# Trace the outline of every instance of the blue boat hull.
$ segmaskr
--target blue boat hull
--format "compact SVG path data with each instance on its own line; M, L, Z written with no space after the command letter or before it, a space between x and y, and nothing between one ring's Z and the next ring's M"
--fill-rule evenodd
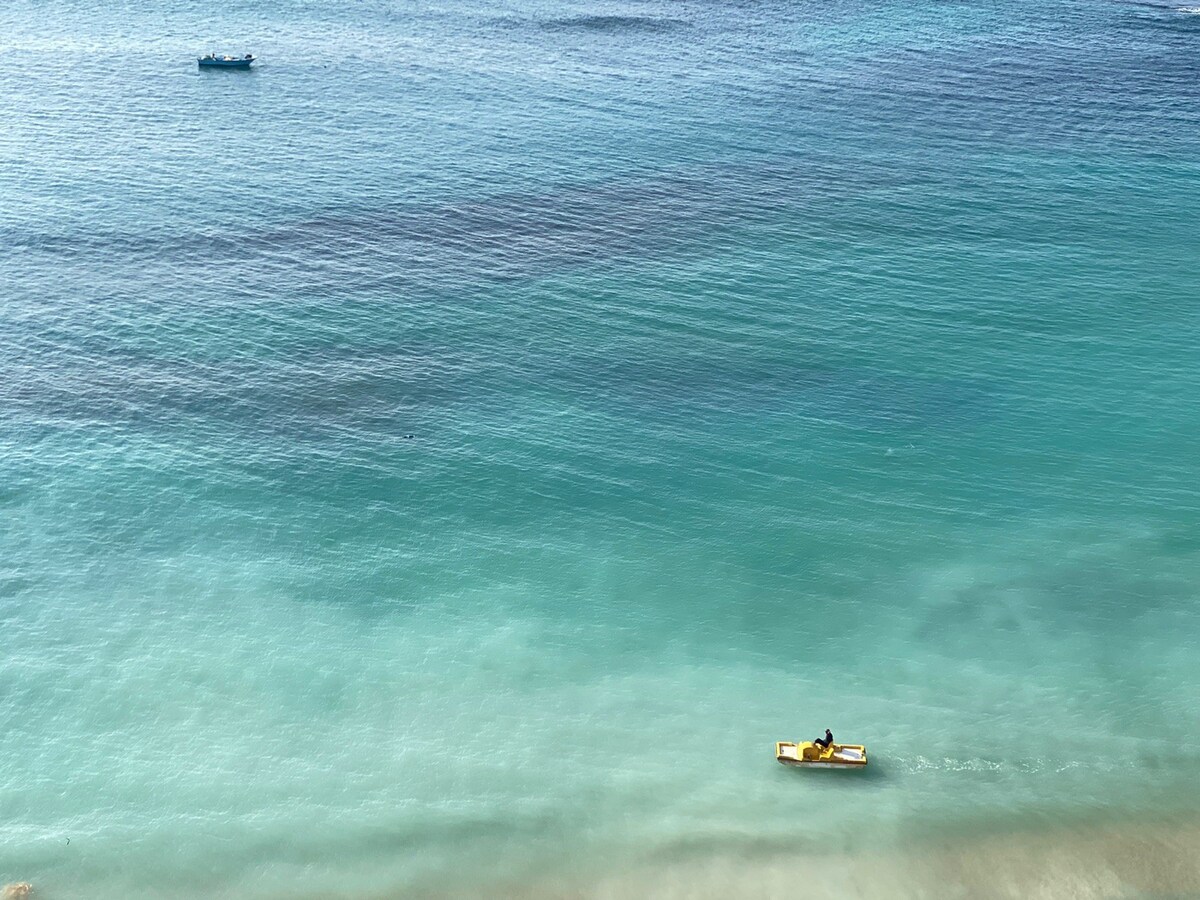
M255 60L252 58L245 58L241 59L224 60L220 59L198 59L198 65L202 68L224 68L249 69Z

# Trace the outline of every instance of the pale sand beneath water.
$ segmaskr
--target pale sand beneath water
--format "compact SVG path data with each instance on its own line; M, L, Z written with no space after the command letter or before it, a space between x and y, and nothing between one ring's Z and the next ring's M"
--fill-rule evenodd
M476 883L448 890L365 893L349 888L280 894L278 900L447 900L454 898L501 900L707 900L744 898L793 900L810 896L858 900L1200 900L1200 824L1190 821L1058 830L1031 831L984 838L964 838L878 853L834 853L802 855L789 853L697 854L657 865L650 863L588 878L542 880L534 883ZM21 883L0 888L0 899L73 900L78 894L33 890ZM232 898L240 895L219 890L210 896ZM168 894L154 893L155 900L173 900Z
M1200 897L1200 823L1131 823L1128 827L1108 826L1066 831L1030 832L929 844L906 851L856 854L846 853L799 856L786 854L745 856L711 855L657 866L649 865L604 876L589 883L558 881L532 886L497 886L454 892L454 896L549 900L572 897L581 900L626 900L633 897L672 900L687 898L792 898L814 895L853 900L1082 900L1195 900Z

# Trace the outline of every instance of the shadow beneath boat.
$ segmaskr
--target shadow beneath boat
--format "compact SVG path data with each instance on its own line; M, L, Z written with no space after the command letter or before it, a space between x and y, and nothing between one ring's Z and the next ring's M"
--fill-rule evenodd
M878 785L882 782L886 782L890 777L886 767L872 760L867 766L854 769L837 769L794 766L779 766L786 771L782 777L802 779L812 778L819 779L822 785L836 782L839 787L844 786L848 789L861 788Z

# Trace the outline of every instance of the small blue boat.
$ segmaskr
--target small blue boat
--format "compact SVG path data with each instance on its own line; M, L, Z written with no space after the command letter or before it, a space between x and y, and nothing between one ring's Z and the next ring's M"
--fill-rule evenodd
M250 53L242 57L235 57L210 53L197 59L199 67L248 69L257 58Z

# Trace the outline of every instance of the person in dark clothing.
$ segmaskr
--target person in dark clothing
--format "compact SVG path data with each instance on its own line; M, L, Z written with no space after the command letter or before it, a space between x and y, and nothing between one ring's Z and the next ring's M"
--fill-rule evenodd
M824 738L818 738L813 742L821 748L826 749L833 743L833 736L830 730L827 727Z

